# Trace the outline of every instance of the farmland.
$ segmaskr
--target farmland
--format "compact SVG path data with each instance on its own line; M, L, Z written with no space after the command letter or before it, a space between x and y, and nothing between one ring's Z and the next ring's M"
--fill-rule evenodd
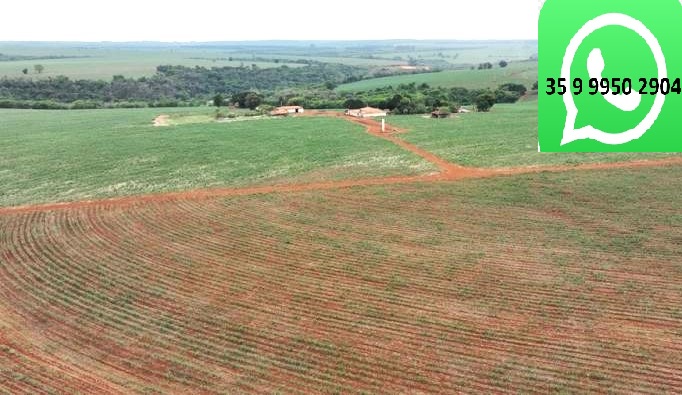
M395 76L369 79L342 85L336 89L340 92L350 92L363 91L409 83L421 84L425 83L431 86L451 88L455 87L470 88L493 88L506 83L517 83L522 84L530 88L537 80L537 61L522 61L511 64L505 68L494 68L490 70L451 70L435 73Z
M447 119L432 119L425 115L390 115L384 132L380 120L350 118L339 111L307 108L304 115L274 118L264 109L196 107L77 110L0 110L0 381L0 394L373 393L558 393L673 393L682 387L682 227L682 156L666 154L537 154L537 92L530 92L514 104L495 104L490 113L457 114ZM528 88L537 78L537 63L522 62L534 53L535 43L472 43L368 44L343 43L233 49L226 44L202 49L207 57L245 57L299 61L310 56L371 67L390 61L478 62L505 58L513 62L505 69L456 71L361 81L339 89L359 89L356 84L427 82L435 88L406 87L404 95L438 96L441 85L492 89L505 82L523 82ZM286 93L300 95L315 88L334 100L346 99L322 81L316 88L299 84ZM15 55L77 55L77 48L29 48ZM80 78L86 65L72 71ZM203 104L206 97L187 97Z
M551 165L573 165L583 163L611 162L644 159L655 159L670 156L669 154L621 153L580 153L538 154L538 113L537 100L526 100L513 105L503 104L496 105L490 113L478 113L462 114L450 119L435 120L418 116L398 116L390 118L390 123L411 131L401 136L404 140L408 141L447 160L468 166L493 168L500 167Z
M0 53L24 56L32 56L38 59L6 62L0 62L0 76L15 77L22 77L24 67L29 70L31 78L48 78L62 75L72 78L99 80L110 80L115 75L120 75L131 78L151 76L155 73L157 66L168 64L187 66L220 67L230 66L235 67L242 65L250 66L255 63L260 68L279 67L285 64L291 67L297 67L301 65L293 63L282 63L236 60L231 61L216 51L167 48L127 48L123 47L103 48L75 47L71 48L57 47L39 47L5 43L0 43ZM41 64L46 68L40 75L33 70L35 64ZM61 59L39 59L40 57L61 56L68 57Z
M537 42L492 42L440 41L428 42L406 41L379 41L366 43L320 42L300 43L293 42L231 43L204 45L192 45L116 43L28 43L0 42L0 54L31 57L35 59L0 62L0 77L22 77L24 68L29 69L29 78L44 78L62 75L72 78L81 78L99 80L110 80L115 74L130 78L153 76L158 65L170 65L215 67L256 65L261 68L279 67L283 65L298 67L305 61L335 63L372 68L396 65L407 65L410 58L415 59L425 64L431 64L446 68L474 64L487 61L496 62L503 59L514 61L525 60L537 53ZM44 73L38 74L32 69L35 64L45 65ZM42 57L67 57L60 59L39 59Z
M661 393L681 387L682 343L680 242L679 167L537 174L458 182L426 183L155 203L112 204L1 215L0 254L2 333L0 388L11 391L182 393L199 389L206 392L517 392L628 392L636 387L640 392ZM610 204L617 190L618 204Z
M212 123L180 125L168 128L154 128L151 121L158 113L158 109L135 109L129 110L75 111L42 111L0 110L3 126L0 135L4 143L0 148L0 206L92 199L126 195L134 195L212 187L314 180L327 180L427 173L436 170L429 163L391 144L367 135L362 128L342 120L325 118L256 120L231 123ZM210 114L210 110L194 109L164 111L185 116Z

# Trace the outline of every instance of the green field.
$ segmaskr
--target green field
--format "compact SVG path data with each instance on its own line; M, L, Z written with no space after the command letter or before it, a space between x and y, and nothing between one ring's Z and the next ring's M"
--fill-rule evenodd
M0 77L23 77L22 69L28 68L30 78L46 78L62 75L75 79L109 80L115 75L122 75L126 77L140 77L153 75L158 65L172 65L214 67L223 67L228 66L237 67L241 65L250 66L254 64L261 68L279 67L285 64L291 67L300 67L301 64L248 61L211 60L218 58L229 59L230 55L208 49L146 49L94 48L35 48L4 44L0 44L0 53L15 55L34 56L77 56L78 58L7 61L0 62ZM46 68L40 75L33 70L35 64L41 64Z
M425 64L437 63L446 66L455 67L486 62L498 64L500 60L513 61L524 61L536 55L538 51L537 42L531 41L487 42L439 41L427 42L392 43L388 42L369 44L361 47L338 44L334 44L330 47L323 46L319 48L303 48L283 50L272 50L271 56L294 60L311 59L324 62L363 66L406 65L411 57ZM240 56L251 56L250 52L235 52Z
M609 162L639 159L651 159L669 156L669 154L622 153L538 153L538 104L536 100L527 100L512 104L496 104L490 113L477 113L461 114L449 119L432 119L421 116L391 116L388 121L392 124L410 130L402 138L442 157L450 161L464 165L480 167L499 167L554 164L574 164L596 162Z
M411 57L422 64L445 68L459 68L483 62L498 63L502 59L513 62L522 62L537 54L537 42L513 41L505 42L415 41L382 41L376 42L312 42L308 45L274 42L264 46L253 43L229 44L207 44L187 45L160 43L22 43L0 42L0 53L15 56L70 56L76 58L0 61L0 77L22 77L24 68L29 69L29 78L44 78L63 75L76 79L95 79L110 80L115 74L127 77L152 76L158 65L172 65L213 67L249 65L255 64L262 68L277 67L286 64L291 67L300 67L300 63L289 63L303 60L375 68L394 65L406 65ZM32 67L37 64L45 65L45 72L37 75Z
M472 64L478 64L484 62L490 62L496 64L501 60L515 62L527 60L532 57L537 55L538 50L537 42L468 42L454 43L450 46L443 46L431 48L416 48L412 51L400 51L381 53L381 58L392 58L399 57L405 59L410 56L417 59L425 61L445 61L453 65Z
M520 83L529 88L537 81L537 62L523 62L511 63L507 68L500 68L496 66L491 70L463 70L445 71L433 73L405 75L370 79L341 85L336 90L340 92L353 92L364 91L391 86L396 87L397 85L413 83L420 84L425 83L432 86L451 87L461 87L469 89L495 88L504 83Z
M235 117L217 121L214 107L50 111L0 109L0 393L132 393L149 394L298 393L349 394L522 393L545 394L624 393L666 394L682 386L682 232L681 167L677 161L611 169L575 169L574 164L660 158L669 154L538 154L538 103L535 91L514 104L498 104L488 113L457 114L448 119L432 119L427 115L388 116L387 122L405 132L378 136L343 118L315 116L272 118L247 109L220 108ZM365 81L350 86L412 82L472 88L493 87L505 82L522 82L528 87L537 77L537 63L514 62L505 70L448 72ZM386 47L369 60L367 48L348 51L348 61L373 62L385 56L411 54L449 59L523 59L534 45L518 44L517 55L472 44L440 48L434 46L393 52ZM432 158L428 152L465 166L495 168L567 164L563 169L488 172L456 168ZM338 59L334 50L301 46L289 55ZM285 188L245 188L238 194L196 189L287 184ZM4 209L13 206L71 201L81 203ZM150 199L138 195L178 191L187 193ZM369 177L427 175L434 177L392 178L377 182ZM162 113L170 126L154 127L151 122ZM87 78L99 78L121 67L114 65ZM86 62L72 70L80 78L88 67ZM116 196L132 196L121 201L97 201ZM412 151L439 164L444 173ZM372 132L378 134L378 123L366 123ZM342 179L355 182L315 184Z
M207 110L134 110L54 111L1 110L0 153L0 207L32 203L92 199L105 197L223 186L295 181L311 181L391 175L427 173L434 170L430 164L390 143L368 135L363 128L338 119L316 118L297 118L245 121L229 123L194 124L159 128L151 126L152 120L160 111L205 114Z

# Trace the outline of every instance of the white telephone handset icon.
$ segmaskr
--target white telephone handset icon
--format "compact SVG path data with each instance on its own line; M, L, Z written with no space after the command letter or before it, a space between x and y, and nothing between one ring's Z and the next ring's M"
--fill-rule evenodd
M638 94L622 95L614 95L611 92L603 96L609 103L623 111L631 112L638 108L641 102L641 96ZM589 54L587 62L587 68L590 78L602 79L602 74L605 67L605 63L600 48L595 48Z

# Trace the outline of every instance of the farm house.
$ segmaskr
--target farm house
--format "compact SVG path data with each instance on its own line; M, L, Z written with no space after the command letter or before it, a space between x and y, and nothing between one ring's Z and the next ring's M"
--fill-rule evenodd
M351 116L360 118L381 117L387 117L387 111L371 107L365 107L360 109L346 110L345 114Z
M299 106L281 106L283 107L278 107L273 110L270 114L274 116L283 116L291 114L303 114L305 110L304 109L303 107Z

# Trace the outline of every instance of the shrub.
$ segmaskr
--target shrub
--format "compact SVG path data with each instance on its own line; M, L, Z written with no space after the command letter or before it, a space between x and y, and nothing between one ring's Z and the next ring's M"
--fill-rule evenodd
M515 103L520 99L521 95L517 92L506 90L499 90L495 91L496 103Z
M74 102L71 105L71 109L80 110L92 109L96 109L101 108L101 104L93 101L81 100L79 100Z
M477 96L474 101L477 111L482 112L488 112L493 107L496 102L496 96L491 92L486 92Z

